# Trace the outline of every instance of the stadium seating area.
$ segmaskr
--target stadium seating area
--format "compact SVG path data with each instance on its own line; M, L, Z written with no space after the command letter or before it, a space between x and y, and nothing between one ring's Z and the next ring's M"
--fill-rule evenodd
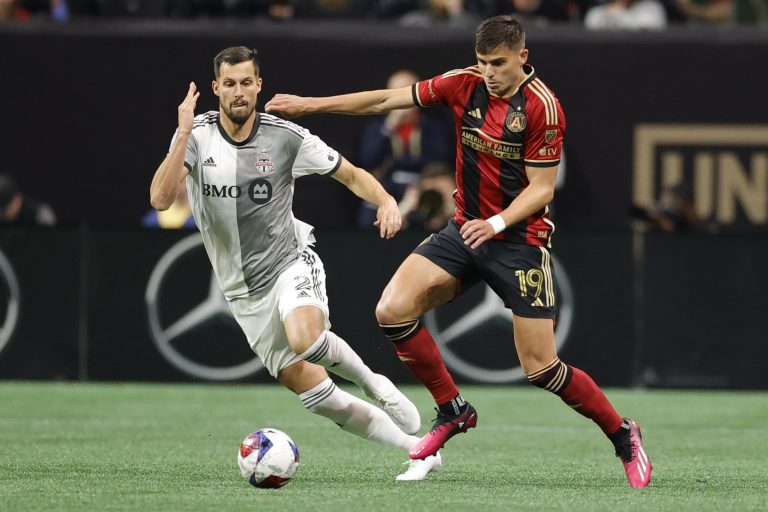
M0 20L24 21L49 18L60 22L83 18L161 18L184 19L215 18L260 18L284 21L295 19L334 19L375 21L420 27L444 26L460 28L475 26L479 20L492 15L510 13L522 18L530 25L583 24L592 29L661 29L669 25L768 24L768 0L443 0L6 0L0 3Z

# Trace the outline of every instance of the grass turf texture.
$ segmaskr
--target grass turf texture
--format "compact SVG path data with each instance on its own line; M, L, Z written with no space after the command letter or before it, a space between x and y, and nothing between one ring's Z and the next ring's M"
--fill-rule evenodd
M496 388L463 386L461 391L479 411L479 427L453 439L443 451L444 469L423 482L394 482L407 456L399 451L367 442L339 430L330 422L305 411L296 397L279 386L31 383L0 382L0 511L78 510L195 511L201 510L264 511L440 511L469 509L531 511L681 511L766 510L768 503L768 393L606 390L619 412L636 418L642 425L647 448L655 467L650 488L630 489L610 444L593 423L570 411L555 396L527 387ZM240 441L251 431L268 426L284 430L298 442L302 464L295 480L280 490L254 489L239 475L235 458ZM419 406L426 431L432 405L429 395L421 387L402 387Z

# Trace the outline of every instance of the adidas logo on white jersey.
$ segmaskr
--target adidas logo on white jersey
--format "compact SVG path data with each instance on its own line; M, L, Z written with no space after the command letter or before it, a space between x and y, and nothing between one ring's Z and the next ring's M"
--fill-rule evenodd
M214 157L209 157L204 161L202 165L205 167L205 166L216 167L216 164L213 158Z

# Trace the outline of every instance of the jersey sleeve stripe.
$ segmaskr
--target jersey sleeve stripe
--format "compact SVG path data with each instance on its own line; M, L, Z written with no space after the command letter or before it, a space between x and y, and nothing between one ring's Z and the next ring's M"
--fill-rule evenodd
M270 119L262 118L261 123L266 126L284 129L293 133L299 137L304 140L305 134L303 133L293 125L289 123L283 122L276 122Z
M423 103L420 100L418 93L418 82L412 85L412 95L415 106L416 105L420 107L424 107Z
M464 74L468 74L476 77L483 78L483 76L476 67L469 67L471 68L458 69L452 70L447 72L442 75L442 78L446 78L460 75Z
M553 124L558 124L558 117L557 102L552 92L546 87L542 81L537 78L533 82L535 86L539 89L547 100L552 110Z
M324 175L326 176L332 176L340 167L342 163L343 158L341 154L337 151L337 160L336 164L333 169L332 169Z
M533 167L551 167L556 165L560 163L560 159L548 160L533 160L525 159L524 161L525 165Z
M530 82L529 86L536 95L541 100L545 107L546 121L548 125L554 125L558 124L558 115L555 100L551 93L536 79Z

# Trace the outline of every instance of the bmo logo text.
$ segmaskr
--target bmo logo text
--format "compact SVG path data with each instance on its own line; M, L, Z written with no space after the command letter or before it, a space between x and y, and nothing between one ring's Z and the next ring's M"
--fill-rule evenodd
M662 191L681 185L689 189L696 215L701 219L725 225L768 225L768 125L689 125L685 124L659 125L642 124L636 127L634 135L634 173L633 200L638 206L649 207L657 201Z
M248 187L248 197L256 204L265 204L269 202L272 197L272 185L268 180L262 179L254 179ZM241 187L235 185L229 186L224 185L218 186L214 184L202 183L202 196L225 198L230 198L234 199L238 198L242 195L242 191Z

